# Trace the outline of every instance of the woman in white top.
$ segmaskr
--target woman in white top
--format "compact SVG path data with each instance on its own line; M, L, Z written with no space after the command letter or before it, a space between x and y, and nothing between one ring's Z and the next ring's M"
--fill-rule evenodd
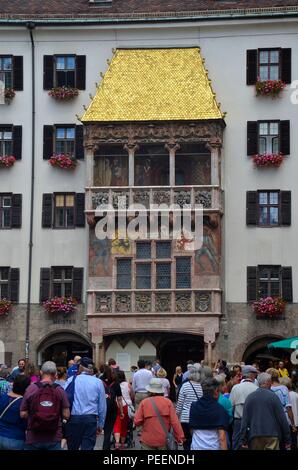
M156 372L157 377L161 379L162 384L164 392L164 397L167 398L169 397L170 393L170 383L168 379L165 377L167 377L167 373L165 369L161 368Z
M132 405L134 398L134 393L131 385L126 380L125 375L123 371L118 371L117 374L118 382L119 382L122 394L122 401L124 418L121 418L119 408L118 408L116 420L114 426L115 445L115 449L124 449L128 428L129 419L128 412L128 407ZM121 442L121 448L120 445L120 440Z

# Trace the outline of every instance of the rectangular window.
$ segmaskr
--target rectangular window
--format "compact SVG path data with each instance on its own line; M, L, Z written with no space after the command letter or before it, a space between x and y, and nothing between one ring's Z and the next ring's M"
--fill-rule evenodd
M3 299L9 299L9 268L5 267L1 267L3 268L0 268L0 298Z
M13 153L13 135L12 128L10 127L0 127L0 157L7 156L11 156Z
M136 258L139 259L151 259L151 242L137 242L136 245Z
M131 289L131 259L118 259L117 262L117 289Z
M258 273L258 283L259 297L264 298L268 296L276 297L281 295L281 270L279 266L259 266Z
M176 259L176 288L190 288L191 286L191 258L189 257L179 257L177 258Z
M9 195L0 195L0 229L10 228L11 226L12 212L12 197Z
M136 288L139 289L151 289L151 264L149 263L138 263L136 266Z
M156 242L156 258L159 259L170 259L171 257L171 242Z
M280 151L279 126L279 122L258 122L259 129L259 133L258 152L261 154L266 154L277 153Z
M54 197L54 228L74 228L75 226L74 215L75 217L75 198L74 194L55 194Z
M261 81L270 80L278 80L280 77L280 50L276 49L277 50L259 50L259 77Z
M12 56L0 56L0 80L4 82L5 88L13 88L13 60Z
M72 296L73 274L73 267L52 267L52 287L51 291L53 296L62 297L68 297Z
M75 78L76 60L75 56L70 55L68 56L57 55L55 58L55 86L59 87L63 86L70 87L75 87Z
M171 263L157 263L156 268L156 288L159 289L167 289L171 288Z
M55 128L55 153L58 154L67 154L73 157L75 152L75 128L74 126L70 127L60 127L60 126Z
M259 213L259 226L275 226L279 225L279 191L259 191L258 195Z

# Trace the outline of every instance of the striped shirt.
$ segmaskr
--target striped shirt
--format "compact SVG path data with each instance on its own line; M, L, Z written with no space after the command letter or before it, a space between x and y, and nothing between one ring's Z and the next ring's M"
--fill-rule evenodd
M192 381L188 381L183 384L180 390L176 407L176 412L179 418L181 423L188 423L189 421L190 408L192 403L202 397L203 395L201 384Z

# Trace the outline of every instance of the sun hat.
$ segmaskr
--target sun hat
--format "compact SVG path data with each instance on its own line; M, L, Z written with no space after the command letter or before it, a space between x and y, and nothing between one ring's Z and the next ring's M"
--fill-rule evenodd
M152 378L148 386L146 386L146 390L151 393L160 394L164 394L164 392L161 380L158 378Z

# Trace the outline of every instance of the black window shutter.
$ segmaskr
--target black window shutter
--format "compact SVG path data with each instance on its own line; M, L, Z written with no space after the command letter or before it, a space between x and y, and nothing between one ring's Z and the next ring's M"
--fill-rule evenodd
M246 69L247 67L246 81L247 85L252 85L256 83L257 81L257 65L258 51L256 50L247 50L247 64Z
M289 302L293 302L292 285L292 267L282 267L282 297L285 301Z
M247 124L247 155L254 155L258 153L258 122L256 121L248 121Z
M19 285L20 275L19 268L11 268L10 271L10 300L13 302L18 302L19 300Z
M49 299L51 294L50 294L51 274L51 269L49 268L41 268L40 273L40 302L43 302Z
M291 191L281 191L280 195L281 199L281 225L291 226Z
M44 125L43 132L43 159L47 160L50 159L54 152L53 150L54 142L54 126L46 125Z
M51 228L52 226L52 213L53 199L53 195L51 194L43 194L42 214L42 227L45 228Z
M86 86L86 56L76 56L76 87L80 90L85 90Z
M247 191L246 196L246 224L249 225L257 225L258 213L258 192L256 191Z
M84 155L83 138L83 125L76 125L75 130L75 155L76 159L84 159Z
M54 87L54 56L50 55L45 55L44 57L43 86L44 90L49 90Z
M20 160L22 157L22 126L13 126L12 130L13 132L13 156L18 160Z
M284 48L286 49L281 49L281 80L287 84L291 84L291 49L289 48Z
M73 268L73 296L78 302L82 302L82 298L83 280L83 268Z
M283 120L285 121L280 121L280 152L281 152L285 155L289 155L290 153L290 121L288 120Z
M76 226L79 227L85 227L85 212L84 214L85 206L85 193L77 193L76 196Z
M257 267L253 266L248 266L247 269L247 302L251 302L257 300Z
M12 218L11 227L14 228L21 228L22 216L22 194L13 194L12 197Z
M14 90L18 91L22 91L23 89L23 56L13 56L13 86Z

